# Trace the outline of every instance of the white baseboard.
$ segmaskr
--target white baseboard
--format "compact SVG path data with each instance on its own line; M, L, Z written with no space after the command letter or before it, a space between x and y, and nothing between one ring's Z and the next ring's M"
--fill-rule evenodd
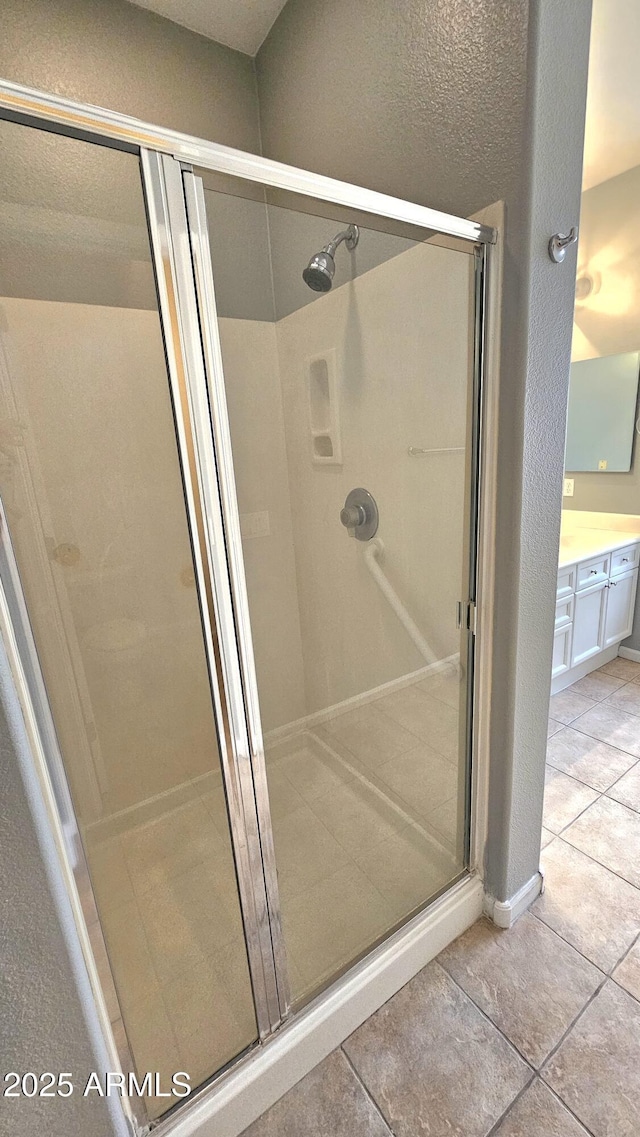
M582 663L571 668L552 679L551 690L552 695L570 686L594 670L613 660L619 654L623 654L617 642L608 648L591 657Z
M507 901L499 901L485 894L484 912L499 928L506 929L511 928L518 918L524 913L543 890L543 878L542 873L538 872Z
M182 1137L236 1137L341 1043L453 940L470 926L482 914L483 888L480 877L472 876L461 881L382 945L276 1035L190 1103L185 1102L176 1118L155 1128L153 1136Z
M370 689L294 721L272 729L265 734L264 741L266 745L271 745L305 729L317 726L342 714L377 700L400 689L414 684L431 674L435 674L454 666L459 666L460 657L458 652L447 657Z
M624 647L620 647L618 654L623 658L629 659L640 663L640 650L636 649L628 648Z

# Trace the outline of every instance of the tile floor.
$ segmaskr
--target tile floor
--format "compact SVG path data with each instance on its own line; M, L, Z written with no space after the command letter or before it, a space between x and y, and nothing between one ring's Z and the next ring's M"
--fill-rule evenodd
M463 786L458 774L458 706L460 683L457 669L451 667L267 748L267 770L284 930L294 999L301 1002L461 873ZM199 783L197 795L160 816L137 825L123 824L105 839L89 841L89 861L107 947L134 1056L140 1071L187 1069L195 1086L255 1041L256 1029L221 777ZM149 1105L153 1115L167 1106L163 1100Z
M636 1137L640 1132L640 664L618 659L551 699L543 862L546 883L545 892L511 930L503 933L483 918L450 946L364 1024L352 1036L245 1132L244 1137L449 1137Z

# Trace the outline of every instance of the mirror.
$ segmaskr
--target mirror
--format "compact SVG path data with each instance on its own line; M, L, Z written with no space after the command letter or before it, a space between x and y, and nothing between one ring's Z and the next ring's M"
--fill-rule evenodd
M638 381L640 366L640 351L578 361L571 365L565 462L566 472L594 471L599 472L629 472L631 466L637 411Z

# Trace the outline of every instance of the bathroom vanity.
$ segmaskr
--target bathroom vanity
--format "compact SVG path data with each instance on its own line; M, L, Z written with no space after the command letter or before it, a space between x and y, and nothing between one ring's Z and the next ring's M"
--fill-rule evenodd
M552 694L563 689L616 656L621 642L630 635L633 625L640 554L640 516L564 511L560 547L552 673Z

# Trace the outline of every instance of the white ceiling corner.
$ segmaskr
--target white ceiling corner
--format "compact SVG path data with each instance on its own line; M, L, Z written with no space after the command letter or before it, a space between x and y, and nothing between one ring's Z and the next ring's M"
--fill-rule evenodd
M259 49L287 0L131 0L136 6L145 8L206 37L253 57Z

